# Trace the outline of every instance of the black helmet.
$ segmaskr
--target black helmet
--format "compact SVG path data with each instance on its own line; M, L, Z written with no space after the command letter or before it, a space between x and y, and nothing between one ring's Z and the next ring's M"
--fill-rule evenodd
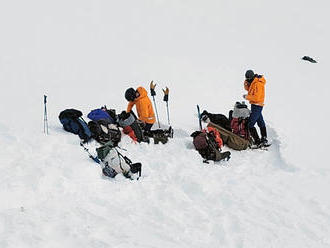
M127 101L134 101L134 100L136 97L136 91L132 88L128 88L130 89L127 89L125 93L125 97Z
M245 78L249 80L253 79L255 75L253 71L254 70L247 70L245 74Z

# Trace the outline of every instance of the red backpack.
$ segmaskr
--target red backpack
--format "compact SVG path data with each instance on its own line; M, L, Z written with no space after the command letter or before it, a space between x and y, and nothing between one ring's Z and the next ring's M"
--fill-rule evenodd
M249 139L248 128L248 118L242 119L244 118L234 118L231 120L231 124L232 132L237 135L245 139Z
M248 126L248 122L249 116L251 111L248 108L244 101L242 102L236 102L234 106L234 110L232 111L231 128L232 132L237 135L243 138L248 140L249 139Z

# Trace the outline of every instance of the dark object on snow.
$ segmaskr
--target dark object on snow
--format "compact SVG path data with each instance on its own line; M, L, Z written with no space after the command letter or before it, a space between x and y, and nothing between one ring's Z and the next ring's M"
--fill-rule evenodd
M110 141L112 141L115 147L120 142L121 138L121 132L117 126L109 122L109 119L101 119L97 121L91 121L87 124L89 128L92 133L92 138L93 138L98 142L101 144L104 144Z
M224 128L227 130L231 131L231 125L229 120L225 115L221 114L214 114L210 113L205 110L204 110L201 115L201 120L204 122L211 122Z
M302 56L302 60L304 60L308 61L312 63L317 63L317 61L312 58L308 56L304 56L303 58Z
M219 161L225 159L228 161L230 158L231 153L229 152L225 152L221 153L221 149L216 141L216 138L213 132L194 131L191 135L192 138L193 136L193 144L195 148L204 159L204 161L202 162L209 163L207 162L208 160Z
M74 109L67 109L63 111L59 114L59 119L62 124L64 129L69 132L76 134L78 134L80 138L81 140L82 138L83 142L88 142L92 135L86 123L82 117L82 112L78 110Z
M160 141L163 145L164 144L168 142L168 138L173 138L173 130L171 126L170 125L169 129L159 129L147 131L144 132L144 135L154 139L154 144L158 144Z

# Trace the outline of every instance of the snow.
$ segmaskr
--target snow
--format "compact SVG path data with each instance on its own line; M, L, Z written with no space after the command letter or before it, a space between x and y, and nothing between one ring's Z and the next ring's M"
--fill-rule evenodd
M0 92L0 159L0 247L230 247L330 247L330 199L328 195L330 172L327 153L329 139L327 102L329 86L328 78L329 56L328 1L242 1L166 1L158 0L122 1L80 0L62 1L16 0L1 3L0 12L0 80L2 88ZM86 117L89 111L105 104L119 112L127 107L124 92L128 87L147 86L152 79L157 85L156 101L162 127L167 127L166 107L162 99L161 88L170 87L170 117L176 136L166 144L133 144L129 137L123 137L121 146L128 151L123 151L132 161L142 163L142 178L138 181L130 181L119 175L114 179L104 178L99 167L79 145L78 137L64 131L58 119L59 112L67 108L80 109ZM190 134L197 129L196 104L210 112L227 114L237 100L242 100L244 72L250 68L266 77L266 104L263 111L272 145L268 151L232 151L231 161L206 164L193 148ZM43 94L49 96L47 105L49 128L49 136L43 134ZM305 54L319 61L315 65L301 59ZM96 143L92 142L87 146L95 154Z

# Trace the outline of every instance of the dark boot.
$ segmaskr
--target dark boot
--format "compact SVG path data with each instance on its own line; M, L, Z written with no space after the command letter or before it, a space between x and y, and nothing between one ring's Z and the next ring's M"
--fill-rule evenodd
M266 127L262 127L260 128L261 136L261 144L266 145L268 145L267 134Z
M154 143L154 144L158 144L160 142L163 144L167 143L168 139L168 137L166 135L162 134L155 134L153 135Z
M253 127L249 129L249 132L252 138L253 138L254 144L258 146L261 142L259 136L255 127Z
M164 132L169 138L173 138L173 136L174 132L172 127L170 126L168 130L164 130Z
M231 155L230 151L225 151L227 152L222 152L220 156L220 160L225 160L226 158L227 162L231 157Z

